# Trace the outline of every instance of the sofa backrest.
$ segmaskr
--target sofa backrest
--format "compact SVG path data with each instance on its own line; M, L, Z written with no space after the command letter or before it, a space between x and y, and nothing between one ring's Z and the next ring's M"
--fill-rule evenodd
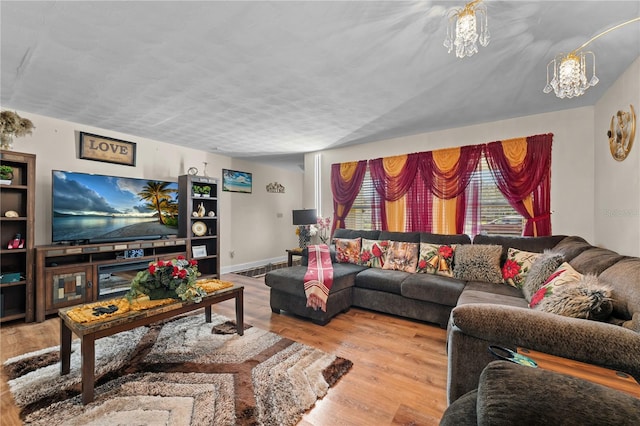
M512 248L525 251L537 253L541 253L548 249L554 248L554 247L567 236L562 235L558 235L539 237L515 237L495 235L487 235L477 234L473 240L473 244L478 244L501 245L502 249L501 264L505 262L507 255L508 249Z
M359 237L372 240L378 240L380 232L379 230L359 230L343 229L339 228L334 231L333 238L354 239Z
M471 244L471 239L469 235L463 234L446 235L446 234L420 233L420 243L426 243L444 245L452 245Z
M379 240L386 240L402 242L419 243L420 241L420 232L398 232L384 231L380 231Z
M580 273L597 275L600 282L607 285L612 289L613 313L614 321L618 321L625 327L640 333L640 258L624 256L610 250L593 246L580 237L570 236L559 242L552 250L563 254L570 265Z

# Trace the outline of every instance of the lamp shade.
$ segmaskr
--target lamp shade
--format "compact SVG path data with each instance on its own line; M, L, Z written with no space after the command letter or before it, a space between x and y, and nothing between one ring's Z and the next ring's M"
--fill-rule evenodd
M302 225L317 224L317 214L316 209L305 209L301 210L292 210L293 221L293 225Z

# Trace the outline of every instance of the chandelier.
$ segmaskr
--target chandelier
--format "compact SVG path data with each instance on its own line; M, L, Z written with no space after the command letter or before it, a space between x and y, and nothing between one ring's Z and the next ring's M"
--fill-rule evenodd
M582 95L588 88L596 85L599 81L595 71L595 54L590 51L582 51L586 46L598 38L616 29L633 22L640 21L640 17L638 17L615 26L595 36L573 51L567 54L559 54L547 64L547 83L543 90L544 93L549 93L553 90L557 97L562 99L576 97ZM591 69L591 77L589 78L587 74Z
M443 45L447 48L449 54L455 46L455 53L458 58L463 58L466 56L471 56L479 51L476 42L479 42L484 48L488 45L490 37L487 22L486 6L482 4L482 0L475 0L466 4L464 8L453 9L448 13L447 34ZM478 33L478 26L481 31Z

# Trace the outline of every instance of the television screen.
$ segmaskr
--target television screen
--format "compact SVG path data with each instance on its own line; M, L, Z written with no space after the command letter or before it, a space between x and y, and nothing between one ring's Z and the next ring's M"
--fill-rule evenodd
M52 175L52 242L94 243L113 241L124 241L140 239L155 239L177 234L177 226L178 204L177 200L178 188L177 182L172 182L92 174L53 170Z

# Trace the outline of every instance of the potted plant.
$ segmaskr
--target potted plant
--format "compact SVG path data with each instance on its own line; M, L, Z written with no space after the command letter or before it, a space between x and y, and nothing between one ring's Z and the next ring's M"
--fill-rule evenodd
M196 185L194 185L192 189L193 189L193 196L196 197L200 197L202 196L201 191L201 187Z
M211 188L210 186L206 185L200 187L200 191L203 197L208 197L210 196Z
M10 166L4 165L0 165L0 184L7 184L7 185L11 184L11 181L13 177L13 168Z
M13 137L22 137L31 134L33 129L35 128L33 124L30 120L21 117L15 112L6 110L1 112L0 113L0 147L3 149L9 150L13 148Z

